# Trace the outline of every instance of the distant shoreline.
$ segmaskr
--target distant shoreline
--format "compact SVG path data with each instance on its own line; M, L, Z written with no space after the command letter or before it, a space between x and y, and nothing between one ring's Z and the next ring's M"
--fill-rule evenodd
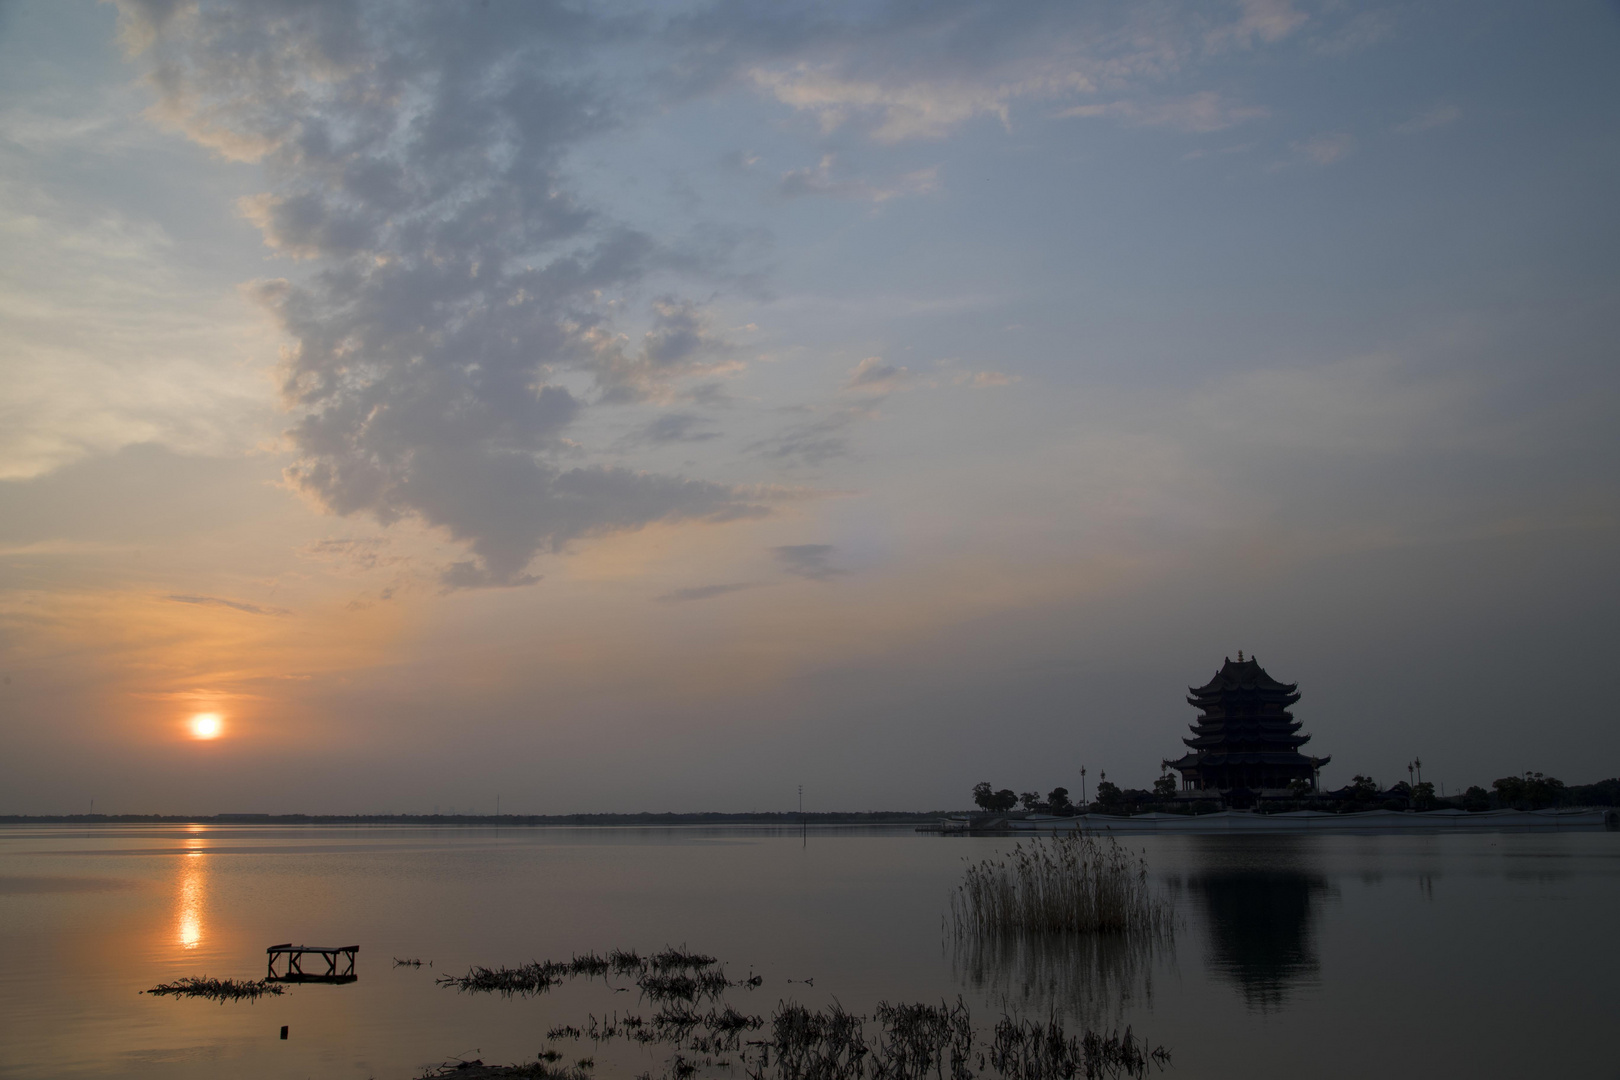
M204 815L127 814L0 815L0 825L39 824L201 824L238 825L458 825L481 826L581 826L764 825L794 828L801 825L860 825L915 824L936 821L958 810L923 812L897 812L651 813L612 813L541 815L377 814L226 814Z

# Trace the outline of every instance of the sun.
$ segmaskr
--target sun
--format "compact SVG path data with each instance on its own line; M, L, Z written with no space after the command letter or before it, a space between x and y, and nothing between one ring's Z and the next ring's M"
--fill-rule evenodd
M202 740L216 739L222 733L223 725L221 717L215 713L201 713L193 716L188 723L193 737Z

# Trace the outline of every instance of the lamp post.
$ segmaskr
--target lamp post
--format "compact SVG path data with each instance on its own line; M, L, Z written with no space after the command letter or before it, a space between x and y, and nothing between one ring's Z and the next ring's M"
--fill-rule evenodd
M1081 805L1084 806L1088 805L1088 800L1086 794L1086 776L1087 772L1086 767L1082 765L1080 772L1082 783L1082 796Z

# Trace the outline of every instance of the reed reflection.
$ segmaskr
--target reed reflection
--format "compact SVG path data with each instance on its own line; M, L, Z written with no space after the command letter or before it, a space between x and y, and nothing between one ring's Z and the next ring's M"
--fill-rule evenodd
M1097 1029L1119 1027L1130 1007L1152 1004L1154 963L1174 956L1173 934L1131 938L1101 934L1001 933L952 936L952 971L958 982L980 992L991 1006L1013 1015L1039 1016L1058 1015Z
M1321 874L1311 868L1303 850L1278 852L1273 847L1263 867L1228 863L1190 875L1186 885L1201 904L1208 930L1208 967L1218 978L1236 985L1249 1009L1264 1013L1280 1011L1298 988L1319 982L1320 962L1316 942L1316 923L1324 900L1337 896L1337 889Z

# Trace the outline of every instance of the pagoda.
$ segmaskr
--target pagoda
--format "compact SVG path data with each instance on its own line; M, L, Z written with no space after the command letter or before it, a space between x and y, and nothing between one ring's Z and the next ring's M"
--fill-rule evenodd
M1183 790L1220 793L1285 789L1293 780L1304 780L1316 788L1316 771L1331 759L1306 756L1298 750L1311 736L1298 734L1301 725L1288 711L1300 698L1296 684L1283 684L1272 678L1252 656L1245 660L1241 651L1236 662L1228 658L1212 680L1200 688L1190 688L1188 702L1202 712L1191 726L1193 736L1182 740L1192 751L1179 759L1162 763L1181 772Z

